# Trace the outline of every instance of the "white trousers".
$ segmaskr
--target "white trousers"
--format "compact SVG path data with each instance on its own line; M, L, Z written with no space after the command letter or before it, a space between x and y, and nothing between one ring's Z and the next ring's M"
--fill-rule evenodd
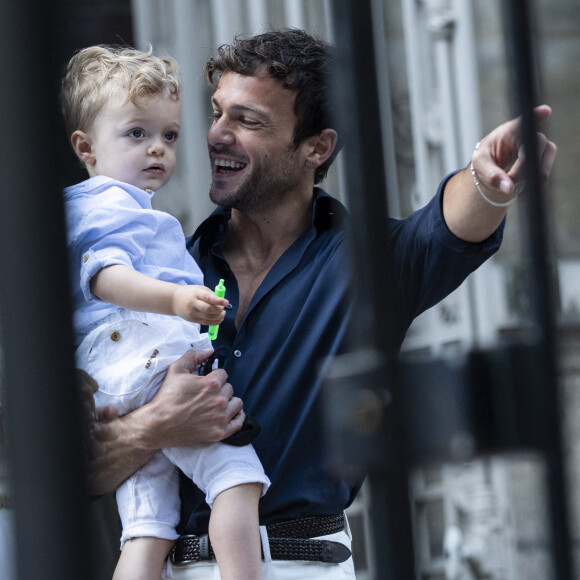
M96 406L117 405L122 415L150 401L161 385L168 367L189 348L212 348L206 334L200 337L194 325L168 317L139 313L135 318L124 315L114 317L89 333L77 350L77 364L91 375L100 386L95 398ZM171 448L158 452L150 461L120 486L117 491L117 502L123 527L121 546L129 538L149 536L173 540L178 538L175 528L179 521L180 512L178 468L206 493L206 499L210 507L218 493L237 485L255 482L263 484L263 494L270 483L252 446L236 447L219 443L195 449Z
M352 555L347 561L340 563L330 563L303 561L270 560L267 556L269 549L264 548L265 560L262 564L263 580L356 580ZM217 564L214 560L214 562L201 562L179 566L167 565L162 577L163 580L221 580ZM345 530L337 533L315 538L325 540L339 542L351 549L351 535L345 515ZM262 545L267 544L267 539L265 532L265 527L261 525Z

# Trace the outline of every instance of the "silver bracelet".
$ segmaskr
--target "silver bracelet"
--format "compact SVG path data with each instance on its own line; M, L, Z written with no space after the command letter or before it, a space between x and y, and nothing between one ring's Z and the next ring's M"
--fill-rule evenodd
M518 197L521 190L521 184L517 184L514 189L514 194L512 198L506 202L496 202L490 199L484 192L478 179L477 174L473 165L473 160L470 164L470 169L473 179L475 185L478 191L485 201L491 205L495 207L501 208L508 207L514 203L515 203ZM478 142L475 147L474 152L479 148L480 142Z

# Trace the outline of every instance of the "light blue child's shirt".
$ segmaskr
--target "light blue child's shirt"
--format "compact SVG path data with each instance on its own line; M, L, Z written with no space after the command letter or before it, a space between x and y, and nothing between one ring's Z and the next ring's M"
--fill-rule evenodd
M64 195L67 223L69 255L71 270L75 336L75 343L79 344L83 337L103 320L121 309L102 301L90 292L90 279L101 269L109 265L122 264L153 278L178 284L203 284L203 274L186 249L184 235L178 220L167 213L152 209L151 202L153 194L139 188L102 176L97 176L65 189Z

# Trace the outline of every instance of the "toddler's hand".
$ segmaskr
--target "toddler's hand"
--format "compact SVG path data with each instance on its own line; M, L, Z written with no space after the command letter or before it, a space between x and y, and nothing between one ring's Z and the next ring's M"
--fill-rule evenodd
M175 290L173 301L175 315L179 316L183 319L205 325L219 325L225 317L225 308L229 303L227 299L217 297L213 291L206 287L194 285L187 286L178 286Z

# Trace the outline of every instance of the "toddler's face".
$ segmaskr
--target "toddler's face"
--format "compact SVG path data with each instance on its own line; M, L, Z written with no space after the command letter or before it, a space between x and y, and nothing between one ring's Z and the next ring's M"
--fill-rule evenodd
M176 161L176 145L180 127L181 103L165 95L157 95L149 98L138 107L129 102L124 103L122 96L112 100L101 110L88 133L91 139L95 163L86 166L90 176L103 175L141 188L156 191L165 185L173 173Z

